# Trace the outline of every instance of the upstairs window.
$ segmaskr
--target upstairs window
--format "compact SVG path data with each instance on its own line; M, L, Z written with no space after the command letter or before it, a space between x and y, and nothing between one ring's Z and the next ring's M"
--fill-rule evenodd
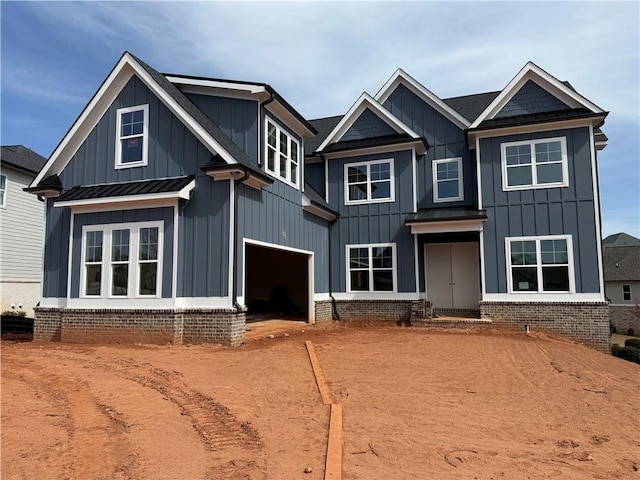
M454 158L452 159L433 160L433 197L434 203L456 201L463 200L462 158Z
M509 288L509 293L534 292L540 293L553 292L574 292L573 279L572 244L570 236L546 236L544 237L523 237L506 239L507 249Z
M504 191L568 186L568 173L566 139L562 137L558 138L505 143L501 145L503 187Z
M4 207L6 204L6 195L7 183L7 179L5 175L0 175L0 207Z
M370 245L347 245L347 260L348 264L347 287L348 292L396 292L395 277L395 244L372 244Z
M623 296L623 300L626 301L631 301L631 290L630 285L622 285Z
M148 105L137 106L119 109L117 111L116 159L116 168L127 168L147 165L148 139Z
M267 139L266 152L267 156L266 167L266 171L288 183L298 188L299 182L299 144L295 139L273 122L267 119L266 122L266 135Z
M394 201L394 182L393 159L380 160L345 164L345 202L347 205L352 204L375 203Z

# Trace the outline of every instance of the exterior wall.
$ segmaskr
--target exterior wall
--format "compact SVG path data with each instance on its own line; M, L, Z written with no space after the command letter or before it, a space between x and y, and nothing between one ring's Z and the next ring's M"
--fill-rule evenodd
M611 323L615 328L617 333L626 335L629 334L629 329L633 329L633 335L638 336L640 335L640 307L636 305L632 306L609 306Z
M384 121L368 108L367 107L358 118L339 140L341 141L358 140L369 138L379 137L396 134L397 132Z
M576 293L600 293L597 247L596 215L593 189L589 129L581 128L497 137L480 140L480 156L482 208L487 210L487 219L484 225L484 246L485 284L487 293L507 293L505 246L505 237L572 234ZM502 190L501 143L544 138L566 137L568 161L569 186L506 192Z
M60 178L65 189L78 185L88 185L172 177L201 173L199 167L208 162L211 154L170 110L135 75L121 91L61 174ZM149 104L148 165L140 167L115 169L116 124L118 108Z
M65 298L67 294L68 264L71 213L70 209L54 207L54 199L46 199L46 223L44 257L44 270L42 292L42 296L46 298Z
M332 304L333 303L329 300L325 301L315 301L315 319L316 323L330 321L333 319Z
M0 260L0 282L1 300L0 311L11 310L11 305L16 304L15 310L19 310L18 304L22 304L22 309L29 316L33 316L33 308L39 300L42 275L42 265L44 230L44 204L35 196L21 190L30 184L33 178L30 174L14 169L2 163L1 173L6 176L5 206L0 207Z
M556 97L545 90L532 80L528 80L522 87L502 109L495 116L495 118L500 118L523 115L547 112L566 110L571 108L565 104Z
M401 84L396 89L384 103L384 107L419 135L423 136L427 140L429 147L427 154L418 158L417 167L417 196L419 209L452 206L472 206L477 204L476 169L473 153L468 149L465 132L458 127ZM464 199L461 201L433 203L433 181L432 164L433 160L451 158L462 157Z
M524 331L527 324L532 331L540 330L564 336L606 353L610 353L609 320L609 308L607 303L567 303L557 302L553 303L533 302L512 303L508 302L480 302L481 317L491 319L494 326L505 327Z
M415 275L415 255L414 240L409 227L404 225L406 215L414 211L412 188L412 154L410 150L398 152L329 159L329 204L341 215L331 231L332 265L332 286L334 292L346 292L346 270L347 266L345 244L396 243L396 248L398 292L416 292ZM394 158L395 194L395 202L390 202L353 205L345 205L344 176L344 165L349 163Z
M258 144L258 101L252 100L189 93L184 94L206 115L257 164L259 151Z
M605 281L605 290L607 299L614 305L634 306L640 303L640 281ZM623 285L629 285L631 292L631 300L623 300Z
M342 301L338 300L336 303L336 309L340 320L345 321L392 321L402 323L409 323L411 318L412 308L413 301L373 300L354 300Z
M324 198L325 194L325 177L324 164L321 162L314 163L305 163L305 182L307 183L317 192Z
M238 314L230 310L195 309L189 310L146 310L124 309L66 309L37 307L34 325L34 341L60 341L72 343L152 343L156 344L206 342L236 346L241 344L244 335L245 313Z

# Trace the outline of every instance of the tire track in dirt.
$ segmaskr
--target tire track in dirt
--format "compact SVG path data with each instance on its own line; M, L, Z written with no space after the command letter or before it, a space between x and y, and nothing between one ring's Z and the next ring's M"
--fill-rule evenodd
M237 419L231 410L211 397L186 386L181 379L181 374L176 371L172 372L158 368L149 363L138 362L132 358L120 358L108 361L96 356L94 351L82 352L85 368L102 370L136 383L143 387L152 389L177 406L183 415L188 417L206 449L212 452L213 463L208 470L206 478L216 479L220 478L231 479L265 479L262 457L263 445L257 432L249 422L242 422ZM60 355L76 361L75 355Z

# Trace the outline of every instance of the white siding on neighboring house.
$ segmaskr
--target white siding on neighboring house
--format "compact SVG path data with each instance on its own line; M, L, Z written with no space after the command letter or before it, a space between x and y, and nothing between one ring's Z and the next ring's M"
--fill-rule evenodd
M33 315L33 308L39 300L41 279L44 223L44 204L34 195L24 192L23 188L29 185L33 176L2 164L0 174L7 176L5 205L0 207L0 279L2 311L10 309L12 304L23 304L23 308L29 315Z
M606 295L611 304L611 305L622 306L634 306L640 304L640 281L605 281L605 287ZM626 301L623 296L623 285L628 285L629 287L631 299Z

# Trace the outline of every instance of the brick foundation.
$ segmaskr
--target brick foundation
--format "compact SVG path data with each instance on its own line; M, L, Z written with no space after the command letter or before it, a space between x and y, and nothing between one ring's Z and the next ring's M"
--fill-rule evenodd
M315 310L315 319L316 323L319 323L333 320L332 307L332 300L327 300L325 301L316 301L314 306Z
M410 300L340 300L336 302L336 309L340 320L351 321L357 320L378 321L387 321L404 322L409 323L412 315L412 306L414 302Z
M520 303L496 302L480 302L481 319L492 319L493 326L524 330L527 324L532 331L540 330L561 335L582 343L602 352L610 353L609 318L609 308L607 303L560 303L524 302Z
M455 317L468 318L480 318L480 310L476 309L467 309L445 308L433 308L433 316Z
M245 328L245 313L232 310L193 309L189 310L146 310L124 309L85 309L43 308L37 307L35 311L34 332L33 341L60 341L72 343L147 343L160 344L173 343L177 344L188 343L220 343L233 346L242 344Z

